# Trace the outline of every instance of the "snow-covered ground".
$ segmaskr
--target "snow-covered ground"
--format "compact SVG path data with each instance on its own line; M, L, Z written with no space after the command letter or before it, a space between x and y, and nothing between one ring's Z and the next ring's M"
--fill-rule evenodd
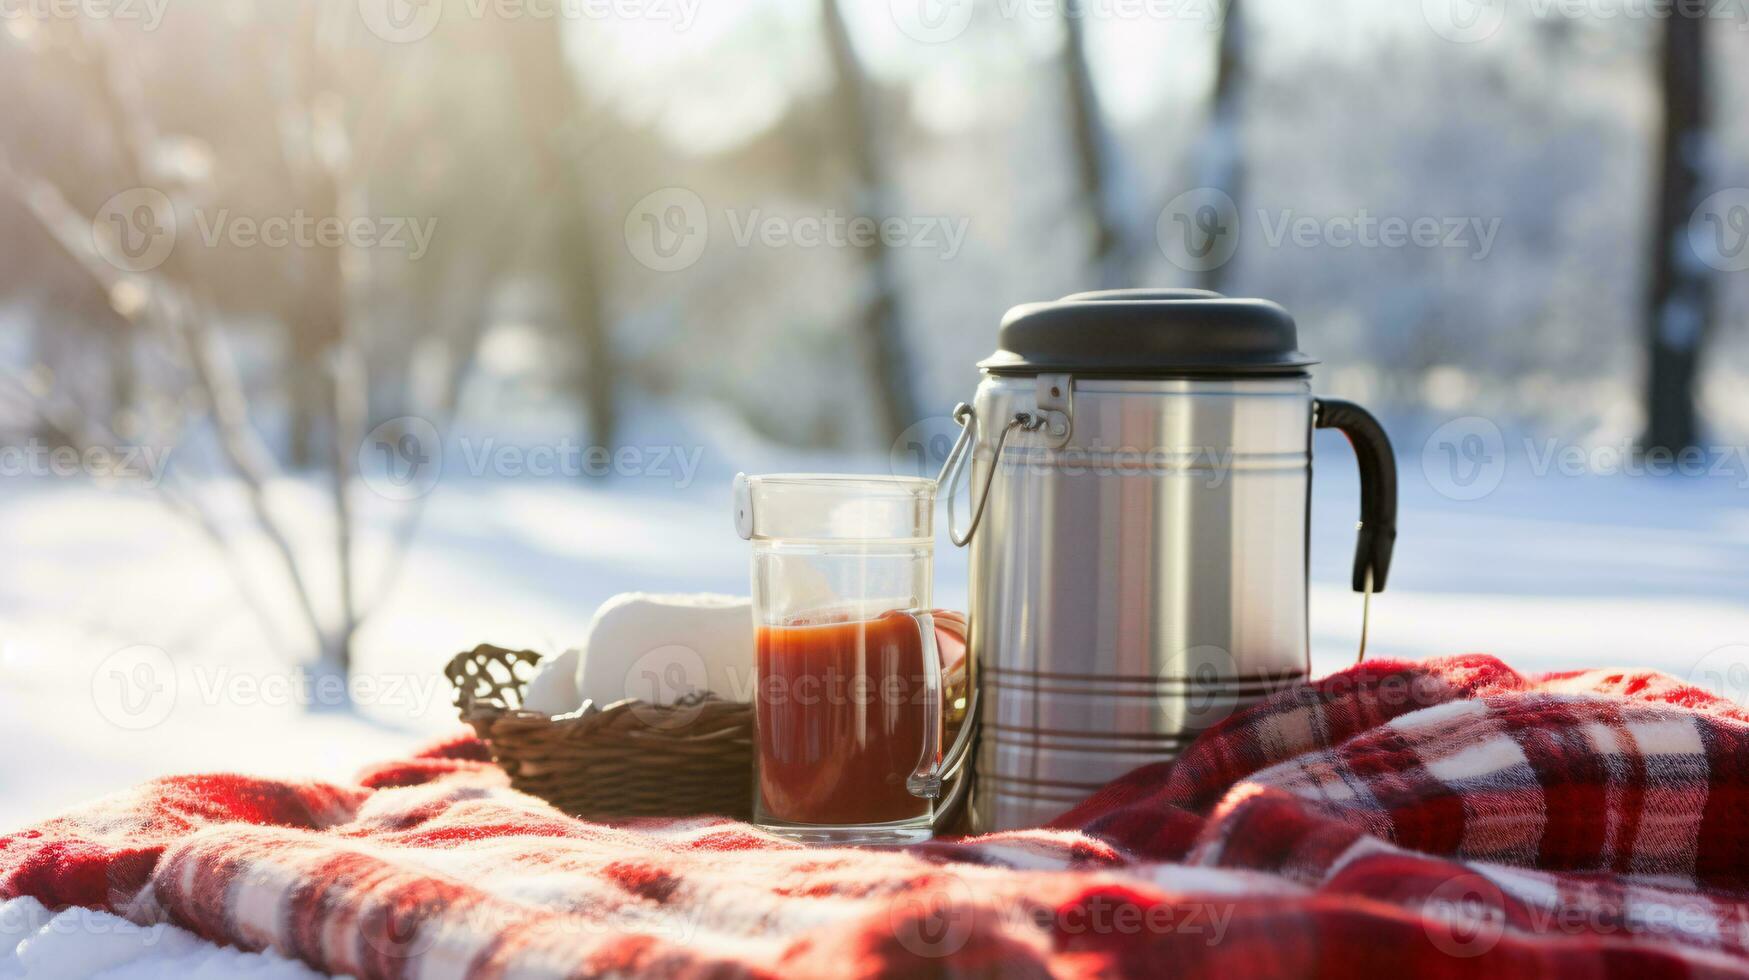
M718 448L689 483L673 476L600 480L444 478L431 495L422 533L358 642L358 711L309 711L295 701L296 671L274 652L211 549L147 491L108 489L66 480L7 480L0 488L0 738L14 749L0 756L0 828L11 829L142 778L179 771L228 769L337 778L457 725L440 669L450 654L484 641L557 653L578 638L599 601L630 589L746 591L746 548L731 529L728 483L735 468L890 469L887 459L783 460ZM1525 670L1647 664L1749 697L1749 481L1741 466L1718 475L1681 478L1536 472L1536 455L1508 437L1506 471L1454 484L1441 443L1401 443L1402 528L1388 591L1374 599L1370 649L1379 656L1488 651ZM1346 589L1358 496L1352 462L1340 438L1320 433L1313 514L1312 625L1314 667L1325 672L1353 660L1361 599ZM40 912L12 902L0 907L0 951L24 939L0 971L24 976L54 940ZM288 483L276 488L275 505L299 520L300 540L320 541L325 533L316 489ZM299 976L293 963L242 959L179 966L178 975ZM944 545L938 564L938 603L963 604L965 557ZM133 939L107 939L123 977L134 952L160 959L193 954L173 935L150 952ZM366 525L380 534L402 505L363 493ZM383 570L367 560L361 591L369 595ZM298 622L285 605L277 611L289 636ZM366 557L381 554L380 538L366 536ZM240 506L225 517L244 527Z
M115 915L75 908L53 913L31 898L0 902L0 978L11 980L159 980L170 977L179 980L310 980L323 976L299 962L270 952L256 954L214 945L182 929L167 925L141 927Z

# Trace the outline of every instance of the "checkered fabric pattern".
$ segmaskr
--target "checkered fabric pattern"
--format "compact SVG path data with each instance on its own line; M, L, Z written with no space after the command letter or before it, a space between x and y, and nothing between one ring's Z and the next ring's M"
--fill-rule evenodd
M646 821L611 827L577 821L507 787L477 741L458 739L340 786L223 775L163 779L0 839L0 894L115 911L143 923L171 921L221 943L279 950L324 971L367 977L476 978L605 976L1126 975L1383 977L1411 974L1511 976L1749 975L1749 713L1672 678L1647 672L1598 671L1524 677L1486 656L1372 663L1281 693L1209 731L1176 760L1135 771L1045 828L884 851L806 848L726 820Z

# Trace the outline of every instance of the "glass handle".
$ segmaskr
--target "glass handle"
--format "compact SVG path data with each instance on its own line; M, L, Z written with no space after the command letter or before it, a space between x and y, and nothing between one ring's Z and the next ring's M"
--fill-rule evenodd
M932 800L941 794L941 704L943 697L941 690L941 650L936 645L936 618L928 613L911 613L911 621L916 624L916 634L922 643L923 663L923 750L916 759L916 771L904 779L904 786L912 796L922 796L923 800Z
M923 681L923 731L922 749L916 769L906 780L907 790L914 796L932 800L941 796L943 764L941 745L944 711L943 676L933 614L926 612L909 614L920 632Z
M953 743L943 753L940 739L946 723L946 680L941 663L939 644L936 639L938 625L958 635L963 644L966 639L966 623L958 615L949 615L938 621L932 613L912 614L920 630L924 655L925 701L925 722L924 745L916 771L907 780L907 788L913 795L929 799L941 799L943 784L958 777L957 786L962 790L968 780L962 773L978 722L978 692L969 647L966 652L967 708Z

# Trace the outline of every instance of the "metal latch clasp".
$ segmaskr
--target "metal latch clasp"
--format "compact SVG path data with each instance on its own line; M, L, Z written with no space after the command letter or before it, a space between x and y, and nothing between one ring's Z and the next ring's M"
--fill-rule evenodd
M1060 448L1067 443L1072 432L1073 398L1073 377L1066 374L1041 374L1036 377L1035 400L1037 416L1042 423L1038 431L1043 444L1050 448Z

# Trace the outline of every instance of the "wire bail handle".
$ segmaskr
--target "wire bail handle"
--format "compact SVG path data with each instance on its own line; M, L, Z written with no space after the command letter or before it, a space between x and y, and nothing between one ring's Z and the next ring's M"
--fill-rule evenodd
M955 547L964 547L970 543L981 521L995 476L995 469L1010 433L1016 429L1035 431L1044 427L1048 422L1042 414L1019 412L1009 419L997 441L992 459L992 469L981 490L974 493L976 501L970 525L962 535L957 527L956 499L958 483L964 475L966 461L978 435L978 419L972 406L962 402L955 407L951 417L962 428L937 478L938 496L944 487L947 495L949 535ZM968 702L959 733L943 757L943 764L937 776L941 784L952 784L938 804L935 821L937 831L952 825L957 819L968 797L971 780L967 765L981 718L979 684L969 646L967 653Z
M997 440L992 457L992 471L986 480L981 491L974 491L975 503L970 525L963 535L957 530L957 487L964 474L965 464L977 434L978 422L975 411L968 403L957 404L952 417L962 428L936 480L938 487L945 488L948 510L949 536L956 547L966 547L974 536L983 516L998 465L1008 437L1015 429L1030 432L1043 428L1047 422L1042 416L1027 412L1016 412L1008 421Z

